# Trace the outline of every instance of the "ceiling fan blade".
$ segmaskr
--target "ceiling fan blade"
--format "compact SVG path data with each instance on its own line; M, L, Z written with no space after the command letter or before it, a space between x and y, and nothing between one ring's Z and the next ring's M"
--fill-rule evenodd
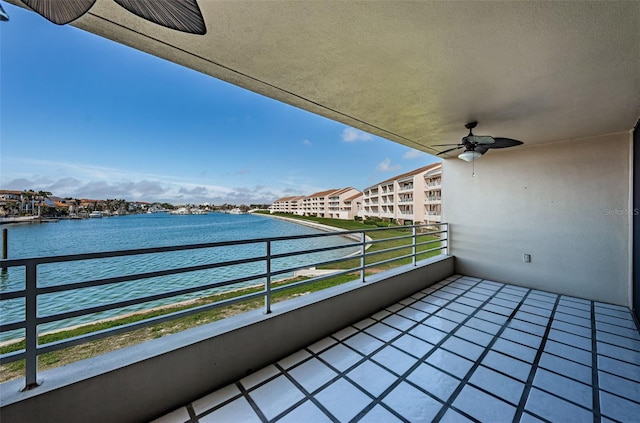
M483 155L487 152L489 147L487 146L476 146L474 150L477 152L478 152Z
M464 145L462 144L442 144L438 145L434 145L431 147L447 146L456 146L461 147Z
M476 145L486 145L494 143L494 138L490 136L489 136L468 135L462 139L463 143L466 142Z
M196 0L115 0L115 2L129 11L147 20L168 28L188 33L197 34L202 35L206 33L206 26L201 12Z
M93 5L96 0L23 0L24 3L33 10L53 23L60 25L64 25L73 21L85 14Z
M494 138L495 142L486 146L486 147L491 148L504 148L511 147L523 144L523 142L521 141L516 140L508 138Z
M458 149L462 148L462 146L458 146L458 147L453 148L437 153L437 155L445 154Z

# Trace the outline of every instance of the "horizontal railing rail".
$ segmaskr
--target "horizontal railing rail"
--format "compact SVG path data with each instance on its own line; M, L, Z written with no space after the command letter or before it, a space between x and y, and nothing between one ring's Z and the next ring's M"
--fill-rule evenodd
M359 273L358 279L365 283L365 271L370 268L410 258L415 266L417 258L433 253L448 254L448 223L438 223L346 231L325 232L316 234L289 236L137 249L18 259L0 260L3 271L13 271L17 268L24 268L24 289L0 291L0 302L23 299L24 303L24 318L0 324L0 333L22 330L25 348L0 355L1 365L21 360L25 362L25 390L38 387L38 356L51 352L188 316L250 300L264 298L264 313L271 313L272 295L343 275ZM73 263L99 259L116 259L126 257L174 253L179 251L214 250L247 245L264 245L264 253L249 257L207 262L202 264L149 271L46 286L38 284L38 266L60 263ZM38 341L41 325L118 309L199 293L203 296L210 295L211 290L227 287L236 287L253 281L258 283L249 286L259 287L259 291L189 308L40 345ZM230 279L212 281L207 274L201 284L147 295L137 296L94 306L47 314L37 307L42 296L92 288L113 286L147 279L240 266L252 263L263 263L263 270ZM273 246L294 241L336 236L349 238L353 243L273 253ZM272 288L273 277L292 274L297 271L322 266L334 266L344 262L348 269L336 269L332 272ZM312 254L356 249L353 253L330 259L314 260ZM301 256L309 260L301 264L274 266L278 261ZM402 230L404 234L374 239L374 234ZM383 243L395 243L390 247L385 247ZM402 254L408 249L412 251L407 254ZM391 253L392 257L381 256ZM423 235L432 238L424 240Z

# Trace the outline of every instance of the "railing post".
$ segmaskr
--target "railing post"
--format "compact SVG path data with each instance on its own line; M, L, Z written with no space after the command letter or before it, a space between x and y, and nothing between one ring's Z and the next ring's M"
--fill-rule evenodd
M37 326L37 265L30 261L26 265L25 313L25 384L24 391L29 390L38 386L37 377L37 345L38 341Z
M266 270L265 293L265 314L271 313L271 241L266 241Z
M413 225L412 228L412 262L413 266L416 266L416 225Z
M445 247L444 251L445 255L449 255L449 224L447 223L443 223L445 224L441 224L444 226L445 234Z
M360 276L361 282L365 283L365 263L366 241L366 235L364 231L361 234L361 246L360 267Z

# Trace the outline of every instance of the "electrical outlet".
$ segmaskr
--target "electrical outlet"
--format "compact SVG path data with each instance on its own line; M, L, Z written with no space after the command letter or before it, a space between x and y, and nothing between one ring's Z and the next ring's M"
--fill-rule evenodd
M526 264L527 263L531 262L531 255L529 254L524 254L523 256L523 260Z

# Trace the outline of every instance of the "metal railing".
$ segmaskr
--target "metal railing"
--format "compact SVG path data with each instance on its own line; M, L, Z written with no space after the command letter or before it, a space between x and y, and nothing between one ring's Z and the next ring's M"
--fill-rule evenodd
M24 300L24 319L3 323L0 327L0 333L20 330L24 331L25 349L0 355L1 365L21 360L25 360L25 390L37 387L38 357L43 354L86 343L92 341L253 299L264 298L264 312L271 313L272 295L306 285L345 274L359 274L359 280L365 283L365 271L369 268L408 259L415 265L418 257L423 257L427 254L448 254L448 223L439 223L349 231L338 231L307 235L291 236L139 249L68 255L18 259L0 260L0 265L9 272L24 268L24 289L0 292L0 305L5 301ZM187 294L202 293L209 296L210 290L259 280L262 290L153 317L70 338L39 344L39 326L68 319L179 296ZM198 285L62 312L47 314L39 309L39 299L49 294L81 290L86 288L112 286L148 279L245 265L251 263L262 263L264 271L257 273L220 281L204 280ZM227 260L215 260L216 254L208 255L212 260L194 265L152 270L97 279L51 285L41 284L38 280L38 267L56 263L63 263L67 266L96 259L101 260L146 256L155 257L153 262L165 264L165 255L180 251L217 250L242 245L262 245L265 253L250 257ZM298 270L321 266L334 265L348 261L360 263L354 267L315 277L274 287L272 283L274 277L288 275ZM349 238L355 242L341 245L282 252L274 252L274 246L293 241L336 236ZM336 259L305 263L301 266L275 268L275 263L280 260L298 256L310 257L317 253L354 249L358 252L342 255ZM369 234L400 230L403 235L374 239ZM390 241L400 241L400 245L368 251L368 247ZM372 256L393 253L391 258L385 257L375 262ZM403 250L411 249L411 253L404 255Z

